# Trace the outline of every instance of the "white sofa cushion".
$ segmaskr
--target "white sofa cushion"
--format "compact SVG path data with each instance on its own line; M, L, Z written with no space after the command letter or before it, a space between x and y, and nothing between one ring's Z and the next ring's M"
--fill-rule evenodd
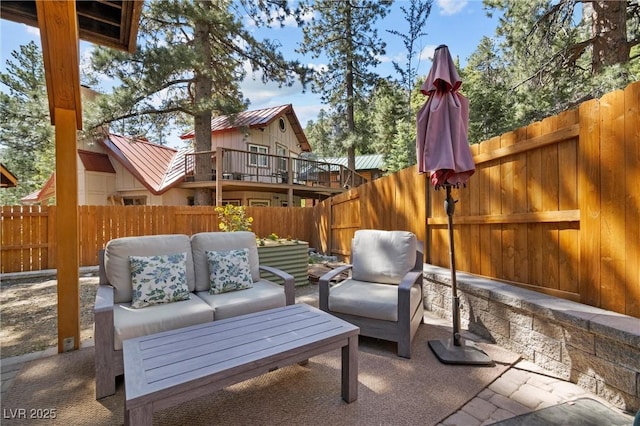
M116 238L106 244L104 258L106 275L109 282L115 289L114 299L115 303L123 303L132 301L132 286L129 256L147 256L172 254L187 252L186 269L187 285L190 291L195 291L195 278L190 240L187 235L177 234L165 235L141 236Z
M148 335L160 332L213 321L213 310L199 298L192 296L190 299L172 303L149 306L142 309L133 309L129 303L122 303L114 305L114 350L122 350L122 342L127 339Z
M196 293L214 312L214 319L218 320L279 307L284 307L286 304L285 294L282 286L266 280L261 280L253 283L253 287L245 290L216 294L211 294L207 291L201 291Z
M399 284L403 277L415 266L417 243L416 237L412 232L402 231L357 230L352 241L352 276L354 280L378 283Z
M328 300L328 306L330 311L381 320L398 322L398 288L396 285L365 282L349 278L331 288ZM420 303L422 303L420 289L414 285L410 291L410 300L411 312L414 312Z
M210 287L209 266L206 251L220 251L247 248L249 251L249 263L252 279L254 283L260 280L259 261L255 234L247 231L239 231L235 232L207 232L194 234L191 238L191 248L193 257L195 277L195 290L199 292L202 291L208 291Z

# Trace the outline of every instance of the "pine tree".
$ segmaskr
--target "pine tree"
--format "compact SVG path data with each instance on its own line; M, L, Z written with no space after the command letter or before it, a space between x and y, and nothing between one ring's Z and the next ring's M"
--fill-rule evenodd
M0 73L0 81L8 90L0 92L0 137L1 161L18 179L18 185L14 188L10 188L0 191L0 201L2 205L19 204L19 199L41 187L55 169L55 147L53 127L50 122L48 101L41 50L33 41L10 54L14 60L6 60L7 73Z
M516 0L484 0L490 16L495 10L503 13L496 33L501 39L501 55L509 72L510 87L516 102L512 109L516 124L520 126L573 107L588 99L600 96L610 90L623 87L633 80L631 48L640 42L640 31L637 26L640 7L637 1L601 1L583 2L579 0L563 0L559 1L539 0L524 2ZM582 15L577 13L577 5L582 5Z
M377 77L373 69L379 62L378 56L384 54L385 43L380 40L373 24L388 13L390 1L358 0L335 1L329 0L318 0L311 4L307 3L303 6L314 11L317 16L303 28L304 37L299 52L304 54L311 53L315 59L323 54L329 59L326 69L316 75L312 89L321 95L322 100L332 108L336 114L345 115L346 127L342 133L341 143L347 148L348 167L354 169L356 150L364 145L366 128L358 128L356 118L358 105L365 105L362 101L366 99L373 88Z
M93 126L136 117L139 122L125 129L143 132L158 125L154 117L162 117L166 126L167 116L171 122L184 125L190 123L195 132L195 152L211 151L211 116L233 114L246 109L247 103L240 90L240 84L246 73L247 68L257 73L264 82L275 81L282 85L292 85L297 77L305 82L307 70L297 62L286 61L278 51L280 45L269 40L258 41L242 24L240 7L250 11L260 24L265 22L257 12L267 12L273 7L288 13L285 1L271 1L254 4L249 0L237 2L229 0L210 1L155 0L145 4L139 30L139 44L136 53L132 55L104 48L96 49L92 60L96 69L122 82L114 90L113 95L103 98L102 119ZM211 191L199 188L195 195L195 203L199 205L212 204ZM210 168L210 164L196 160L196 172Z

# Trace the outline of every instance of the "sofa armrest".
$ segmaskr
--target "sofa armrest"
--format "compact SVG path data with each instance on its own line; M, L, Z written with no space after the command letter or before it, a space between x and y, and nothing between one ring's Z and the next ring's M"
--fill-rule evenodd
M422 271L410 271L405 275L401 281L398 286L398 321L402 323L401 314L402 312L409 313L409 318L406 318L408 321L411 315L410 304L410 292L412 287L422 281L421 280L423 275ZM422 286L420 289L422 295Z
M295 278L290 274L280 269L264 265L259 265L259 269L269 273L277 277L282 279L284 282L284 288L286 301L286 305L291 305L295 303Z
M99 314L104 312L113 311L114 303L114 293L115 289L110 285L99 285L97 289L94 306L94 313Z
M328 300L330 288L330 281L334 279L340 274L349 270L354 266L351 264L340 266L326 273L320 277L319 282L319 306L322 311L328 312Z

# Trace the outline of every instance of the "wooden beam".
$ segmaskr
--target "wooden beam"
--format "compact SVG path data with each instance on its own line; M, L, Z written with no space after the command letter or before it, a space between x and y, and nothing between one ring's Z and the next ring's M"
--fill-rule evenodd
M82 128L82 119L79 70L79 41L76 3L72 1L50 1L36 0L36 6L41 36L47 89L51 118L55 128L56 166L56 198L57 210L55 235L57 244L56 261L57 269L58 311L58 352L79 349L80 340L79 257L77 149L77 130Z
M81 106L79 64L79 42L78 25L75 2L62 0L49 1L37 0L36 5L42 45L47 90L52 124L56 124L55 109L71 110L75 112L76 129L82 129L82 113Z
M58 351L62 352L79 348L80 340L80 317L79 274L80 262L79 258L78 191L76 140L76 111L56 108L57 123L55 127L56 149L56 203L57 207L56 228L57 256L56 254L58 306Z
M562 210L558 211L546 211L484 215L462 216L454 217L455 224L463 225L476 224L505 224L528 223L549 223L576 222L580 222L580 210ZM449 219L445 216L428 218L428 225L446 225Z

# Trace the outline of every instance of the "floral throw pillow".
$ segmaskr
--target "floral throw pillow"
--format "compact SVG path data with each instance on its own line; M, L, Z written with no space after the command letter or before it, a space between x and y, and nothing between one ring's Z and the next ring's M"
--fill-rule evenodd
M206 251L209 265L210 281L211 285L210 294L218 294L226 292L245 289L253 287L249 263L248 249L235 249L237 250L217 251Z
M186 253L177 253L179 254L159 255L145 257L141 256L129 256L133 292L131 307L136 308L141 308L152 305L186 300L190 298L190 293L187 285L186 272Z

